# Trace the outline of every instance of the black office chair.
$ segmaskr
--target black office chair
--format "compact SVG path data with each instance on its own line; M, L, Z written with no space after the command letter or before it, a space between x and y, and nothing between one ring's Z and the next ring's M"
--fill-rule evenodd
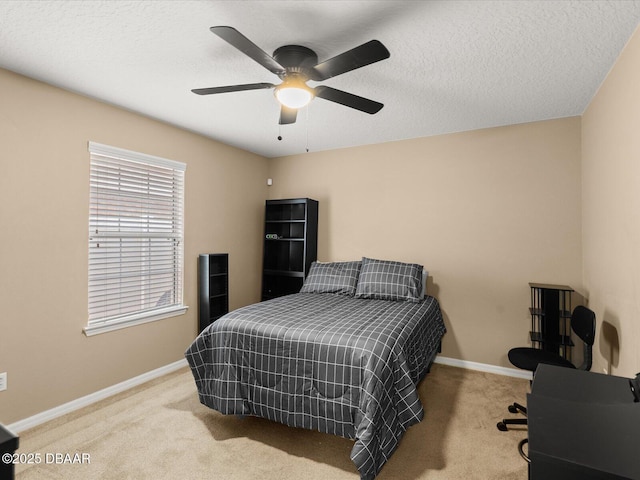
M521 347L511 349L508 353L508 358L513 365L521 369L530 371L535 373L538 365L542 363L589 371L592 365L592 349L595 337L596 317L593 311L583 306L577 306L573 311L571 317L571 329L584 343L583 363L577 367L570 361L555 352L534 348ZM508 425L527 425L527 418L518 418L516 419L505 419L497 423L497 428L502 431L508 431ZM526 416L527 408L515 402L507 407L510 413L521 413Z

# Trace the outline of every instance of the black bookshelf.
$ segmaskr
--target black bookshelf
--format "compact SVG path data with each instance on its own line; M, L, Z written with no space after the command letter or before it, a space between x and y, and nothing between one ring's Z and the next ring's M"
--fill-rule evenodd
M228 312L228 254L222 253L220 254L200 254L198 260L198 295L199 317L199 333L209 325Z
M265 219L262 286L262 301L298 292L302 286L311 264L317 257L318 213L318 201L307 198L267 200L265 207Z

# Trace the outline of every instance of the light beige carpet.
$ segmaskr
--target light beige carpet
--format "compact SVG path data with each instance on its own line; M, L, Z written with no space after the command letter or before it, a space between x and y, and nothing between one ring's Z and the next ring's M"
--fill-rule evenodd
M359 476L349 456L353 441L322 433L292 428L258 418L224 416L199 404L190 370L186 368L20 434L20 453L39 453L42 461L39 465L19 465L16 469L18 480L163 479L253 479L357 480ZM435 364L431 372L420 384L419 391L425 410L424 421L408 429L395 453L383 468L377 479L425 480L429 479L446 480L474 479L527 480L527 465L517 452L517 442L526 436L526 430L499 432L494 424L508 414L506 406L513 401L525 402L528 381ZM78 462L89 454L90 462L71 464L54 463L54 459L72 461L76 453Z

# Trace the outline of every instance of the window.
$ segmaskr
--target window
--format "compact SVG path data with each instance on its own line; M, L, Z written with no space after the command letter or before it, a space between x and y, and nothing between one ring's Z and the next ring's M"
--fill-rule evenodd
M84 331L87 336L181 314L188 308L183 305L183 246L184 178L186 164L99 144L89 141L90 163L89 262L89 281L88 324Z

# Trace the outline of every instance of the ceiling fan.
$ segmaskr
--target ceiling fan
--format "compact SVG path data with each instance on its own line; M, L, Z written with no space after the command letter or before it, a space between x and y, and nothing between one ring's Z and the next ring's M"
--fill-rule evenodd
M376 40L370 41L318 64L318 56L312 49L298 45L287 45L277 48L271 57L234 28L227 26L215 26L210 28L212 32L282 79L281 84L260 83L193 89L193 93L204 95L260 89L275 89L275 95L281 105L279 124L295 123L298 109L303 107L316 97L344 105L351 108L371 114L375 114L383 107L381 103L340 90L321 85L312 88L307 85L307 81L322 81L388 58L391 54L382 43Z

